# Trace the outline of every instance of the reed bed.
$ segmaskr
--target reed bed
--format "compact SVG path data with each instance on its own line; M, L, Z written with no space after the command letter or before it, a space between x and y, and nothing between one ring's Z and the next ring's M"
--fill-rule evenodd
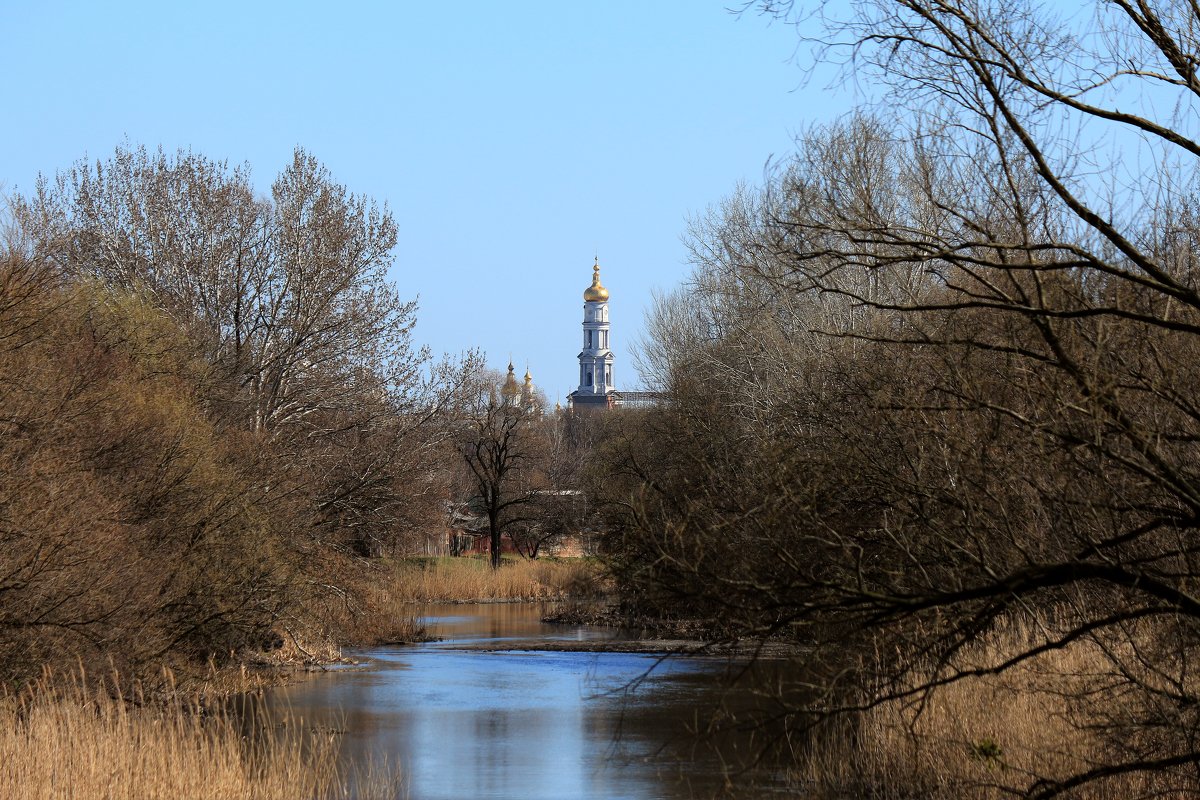
M181 800L330 800L355 796L363 800L402 797L402 787L396 776L382 769L367 775L349 775L339 763L336 736L308 732L284 719L249 733L230 714L181 703L154 703L111 696L76 680L52 689L47 681L20 696L0 698L0 797L27 800Z
M599 569L595 563L584 559L565 559L505 560L499 569L493 570L486 559L466 557L397 561L388 591L393 600L404 602L478 602L555 600L569 597L594 594L598 591Z
M1057 781L1104 762L1110 743L1104 736L1111 705L1091 694L1114 673L1111 648L1082 641L1062 650L1048 652L1000 674L966 678L915 698L884 703L830 731L809 748L794 779L811 800L866 798L877 800L904 800L909 798L991 800L1016 796L1039 777ZM1171 800L1195 797L1194 788L1181 789L1179 775L1140 773L1092 784L1064 796L1092 800L1119 800L1150 796ZM1018 623L987 637L968 658L977 664L994 663L1016 652L1028 634Z

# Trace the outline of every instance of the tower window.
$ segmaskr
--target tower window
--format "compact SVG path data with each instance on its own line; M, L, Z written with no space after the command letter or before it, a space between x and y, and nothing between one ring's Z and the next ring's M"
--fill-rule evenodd
M592 348L592 333L590 330L586 332L586 337L585 348Z
M590 371L586 373L586 385L591 387L592 383L592 375Z

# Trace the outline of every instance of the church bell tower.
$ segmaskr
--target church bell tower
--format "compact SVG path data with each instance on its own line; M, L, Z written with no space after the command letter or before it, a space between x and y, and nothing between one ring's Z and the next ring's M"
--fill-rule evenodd
M612 371L613 357L609 341L609 319L608 308L609 292L600 283L600 269L597 258L593 268L592 284L584 291L583 348L579 355L579 387L569 395L569 403L572 408L602 408L611 406L615 390Z

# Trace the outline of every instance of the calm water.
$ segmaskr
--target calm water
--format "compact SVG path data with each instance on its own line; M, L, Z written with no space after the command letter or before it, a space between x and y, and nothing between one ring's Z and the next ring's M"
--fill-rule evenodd
M692 733L723 705L727 714L756 703L754 692L728 689L729 664L724 659L667 659L649 655L528 650L552 642L620 637L615 630L542 624L543 607L529 604L431 606L425 618L442 641L422 645L375 649L356 653L363 667L336 670L271 693L270 704L287 708L306 724L341 730L342 758L363 763L383 758L401 767L411 800L622 798L781 797L781 756L772 756L749 772L738 767L750 761L762 736L728 735L700 744ZM512 649L480 651L481 646Z

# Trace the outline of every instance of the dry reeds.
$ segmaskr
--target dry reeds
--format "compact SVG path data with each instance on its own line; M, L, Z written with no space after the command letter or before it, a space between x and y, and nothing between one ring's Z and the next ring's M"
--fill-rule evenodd
M418 561L398 562L389 589L392 598L404 602L472 602L561 599L566 597L594 592L598 569L593 563L580 559L551 560L545 559L505 561L499 569L493 570L485 559L459 557Z
M1064 649L1049 651L1001 673L969 677L906 699L887 701L828 731L810 748L794 777L812 800L863 798L898 800L917 797L992 800L1020 795L1040 779L1055 782L1111 761L1112 740L1105 736L1111 708L1095 689L1121 668L1114 665L1112 646L1079 641ZM1196 796L1180 787L1179 776L1150 772L1136 772L1089 784L1064 796L1092 800L1125 800L1132 797L1184 798ZM1029 646L1029 631L1014 623L990 634L967 655L959 668L998 663Z
M322 800L347 797L353 782L357 798L400 796L396 778L382 773L352 780L338 762L338 744L333 736L304 733L284 719L249 734L229 713L206 711L185 704L132 702L87 688L81 679L53 689L46 679L32 692L0 700L0 797L28 800L75 800L79 798L105 798L109 800L292 800L299 798Z

